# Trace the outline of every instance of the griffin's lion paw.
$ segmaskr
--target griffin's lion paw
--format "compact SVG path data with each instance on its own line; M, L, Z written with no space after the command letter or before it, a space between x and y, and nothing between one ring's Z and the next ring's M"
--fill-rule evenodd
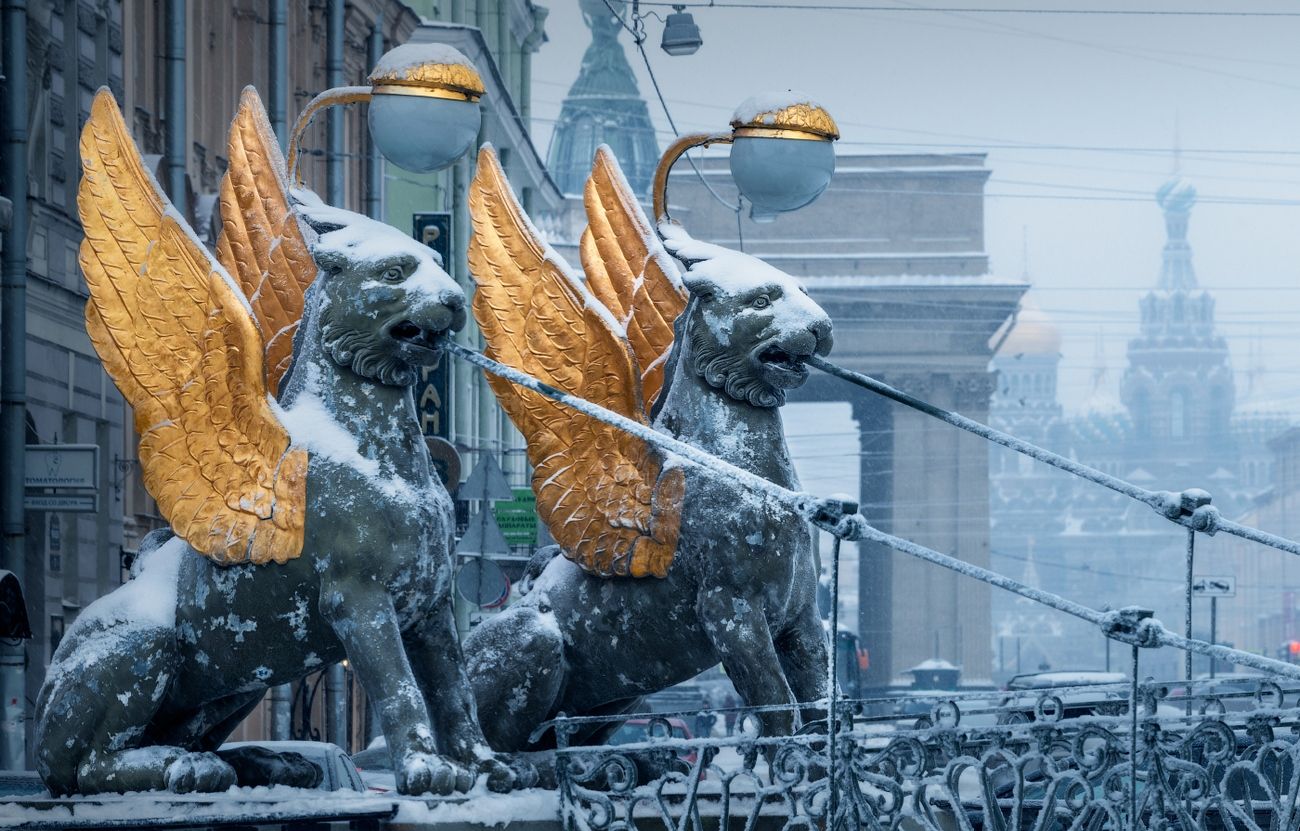
M486 782L488 790L498 793L506 793L513 790L534 787L538 779L537 769L528 762L517 759L489 758L478 763L477 767L479 774L486 774Z
M403 758L396 772L397 790L404 794L413 794L432 793L438 795L448 795L455 791L466 792L473 785L473 778L469 771L443 758L431 753L411 752Z
M215 754L206 752L194 752L181 755L167 766L164 776L164 782L168 790L177 793L204 792L218 792L227 790L236 784L236 775L234 769Z

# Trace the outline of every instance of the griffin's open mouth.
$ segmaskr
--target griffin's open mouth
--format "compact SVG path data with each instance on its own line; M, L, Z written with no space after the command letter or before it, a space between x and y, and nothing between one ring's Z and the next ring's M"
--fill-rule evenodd
M804 363L806 358L794 355L777 345L769 345L758 354L757 359L766 367L790 373L807 375L807 369Z
M424 328L408 320L403 320L390 327L389 334L395 340L404 345L428 351L435 352L439 350L439 340L446 334L446 330L433 330Z

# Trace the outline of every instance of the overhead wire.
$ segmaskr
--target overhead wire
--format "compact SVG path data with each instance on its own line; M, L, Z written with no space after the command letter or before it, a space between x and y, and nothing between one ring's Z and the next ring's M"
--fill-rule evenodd
M618 20L621 26L631 34L634 44L642 59L648 76L674 136L680 138L680 133L660 87L659 83L644 47L646 37L643 17L634 12L633 22L630 26L609 0L603 0L605 5ZM704 177L691 155L686 153L686 159L701 182L716 201L735 212L739 229L742 206L739 199L734 205L723 198ZM655 222L660 218L654 217Z
M759 3L746 0L709 0L705 2L676 2L672 0L641 0L641 5L649 7L677 7L691 8L844 11L950 13L961 13L1007 15L1122 16L1185 17L1300 18L1300 11L1238 10L1141 9L1111 8L1107 9L1071 8L977 7L902 6L854 3Z

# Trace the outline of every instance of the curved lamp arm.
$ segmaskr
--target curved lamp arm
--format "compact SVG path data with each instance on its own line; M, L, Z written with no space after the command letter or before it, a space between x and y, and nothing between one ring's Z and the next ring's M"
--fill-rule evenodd
M669 173L676 161L690 149L709 146L713 144L731 144L734 140L734 134L730 131L723 133L695 133L680 137L665 151L656 168L652 188L656 233L660 223L671 219L668 214L667 196L666 192Z
M332 106L367 101L372 98L372 86L349 86L328 89L314 97L306 106L297 118L289 141L287 163L290 184L291 188L299 188L303 184L298 167L300 159L299 147L302 137L313 118L319 111Z

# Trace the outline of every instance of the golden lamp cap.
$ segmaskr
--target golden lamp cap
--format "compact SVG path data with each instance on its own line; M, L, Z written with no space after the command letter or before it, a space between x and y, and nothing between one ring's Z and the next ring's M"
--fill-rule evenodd
M755 96L742 103L734 113L731 125L736 136L758 136L809 139L827 141L837 140L840 136L837 124L826 110L806 96L793 92L785 92Z
M383 56L367 78L374 94L412 95L477 102L486 91L481 78L471 61L459 51L444 44L420 43L407 43L394 48Z

